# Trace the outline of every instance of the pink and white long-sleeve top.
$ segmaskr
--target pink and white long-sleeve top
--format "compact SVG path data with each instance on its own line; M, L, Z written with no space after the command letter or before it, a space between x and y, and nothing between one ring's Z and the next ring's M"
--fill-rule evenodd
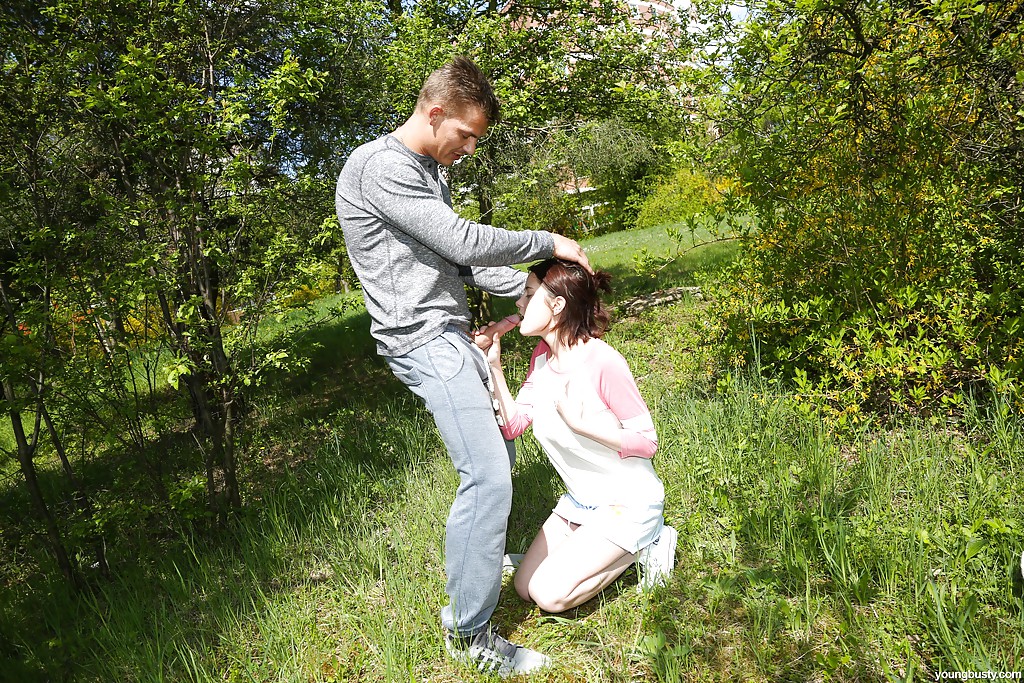
M657 438L650 412L639 391L625 359L607 343L595 338L584 342L583 357L569 371L561 372L553 369L548 362L550 349L542 340L533 352L527 377L516 398L517 415L501 428L506 439L513 439L521 434L532 424L535 436L564 482L568 491L579 503L590 506L611 505L647 505L664 501L664 488L650 461L657 448ZM622 449L617 451L571 430L559 414L555 404L564 397L571 404L582 404L582 418L588 421L609 421L621 428Z

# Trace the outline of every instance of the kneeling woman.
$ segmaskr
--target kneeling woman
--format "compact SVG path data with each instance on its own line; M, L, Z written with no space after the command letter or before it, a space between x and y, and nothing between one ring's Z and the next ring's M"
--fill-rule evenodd
M592 275L576 264L550 258L531 267L524 295L516 302L521 315L520 334L541 338L530 360L529 374L514 400L502 371L500 352L501 323L491 327L487 352L504 436L513 440L532 424L534 433L567 489L533 541L517 569L514 584L519 595L549 612L560 612L582 604L604 589L635 561L642 566L641 586L661 584L673 566L677 533L663 521L664 488L651 463L658 444L652 419L624 357L600 338L610 319L599 292L609 290L610 275L601 272Z

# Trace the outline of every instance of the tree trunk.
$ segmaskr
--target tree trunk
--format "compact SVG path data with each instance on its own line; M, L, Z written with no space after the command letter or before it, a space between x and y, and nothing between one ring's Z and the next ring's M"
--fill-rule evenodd
M236 413L236 403L231 391L225 390L223 404L224 411L223 460L223 465L226 491L229 505L233 510L241 507L240 491L237 476L234 444Z
M477 195L480 212L480 223L491 224L493 210L493 203L491 199L490 192L484 188L482 182L478 187Z
M55 427L48 411L44 407L42 414L44 422L74 496L75 503L80 513L85 518L90 520L93 516L93 510L90 498L73 471L63 441ZM105 542L99 533L92 532L92 540L96 561L96 566L105 577L109 577L109 567L105 554Z
M220 459L219 454L217 432L217 419L212 408L210 398L207 394L207 382L200 372L194 372L185 377L184 381L190 396L197 429L197 442L202 446L206 476L206 490L208 506L211 514L218 519L222 517L222 506L220 500L220 487L217 481L217 464Z
M479 170L476 176L476 184L478 205L480 213L480 222L489 225L493 219L493 205L492 196L493 176L491 171L493 162L493 157L489 147L478 151L479 161Z
M493 312L492 299L489 293L475 287L467 287L467 298L471 316L471 327L480 327L492 320L494 316Z
M344 277L345 256L343 254L338 257L337 270L335 274L335 294L339 294L343 293L348 294L351 288L350 282Z
M82 589L84 585L80 574L72 562L63 541L59 528L46 503L40 487L33 461L38 433L34 434L31 440L25 432L21 412L11 407L8 412L17 446L17 456L33 506L37 515L44 524L47 539L54 557L61 572L69 583L77 590ZM12 385L5 381L3 385L4 398L12 407L16 398Z

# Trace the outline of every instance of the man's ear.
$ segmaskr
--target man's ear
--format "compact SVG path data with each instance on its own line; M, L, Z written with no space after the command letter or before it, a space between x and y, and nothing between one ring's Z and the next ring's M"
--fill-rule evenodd
M444 109L441 105L432 105L428 111L428 118L431 125L434 126L440 123L445 117L446 113Z

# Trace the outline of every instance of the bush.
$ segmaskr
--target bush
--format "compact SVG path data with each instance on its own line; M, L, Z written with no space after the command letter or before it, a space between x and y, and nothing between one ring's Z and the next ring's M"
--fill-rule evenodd
M643 228L670 223L678 223L704 211L711 205L715 198L715 189L705 176L686 168L680 168L672 176L657 183L651 193L641 200L637 214L636 227Z
M1024 374L1024 274L1021 207L1024 203L1024 124L1024 89L1014 74L1024 55L1021 36L1005 7L950 0L934 7L897 3L886 10L866 5L844 15L828 4L816 5L797 18L772 6L753 14L729 67L730 86L718 100L732 134L725 154L759 227L746 241L744 255L718 296L718 311L730 331L724 347L796 382L808 402L824 406L838 421L857 422L865 409L880 412L909 410L941 419L958 413L971 395L1009 395L1011 407L1024 408L1018 386Z

